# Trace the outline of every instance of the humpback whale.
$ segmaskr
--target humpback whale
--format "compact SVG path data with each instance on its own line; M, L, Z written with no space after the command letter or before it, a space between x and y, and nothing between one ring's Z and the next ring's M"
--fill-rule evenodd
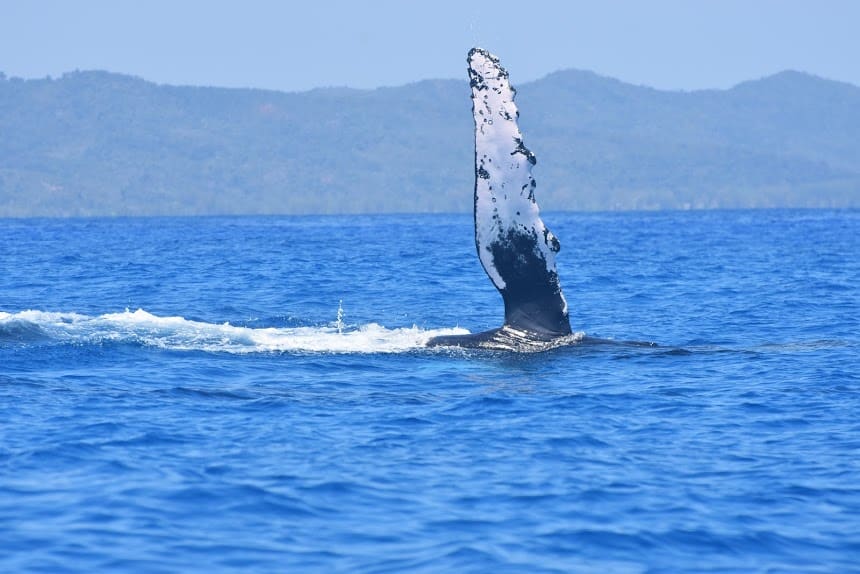
M535 155L525 146L517 121L519 113L514 102L516 92L509 82L509 75L496 56L481 48L472 48L467 58L473 108L475 147L474 219L476 248L483 268L502 296L505 312L503 327L480 333L434 337L427 342L427 346L453 346L510 350L540 350L570 343L580 339L571 332L567 304L560 286L555 259L561 245L541 219L535 196L535 181L531 173L536 161Z

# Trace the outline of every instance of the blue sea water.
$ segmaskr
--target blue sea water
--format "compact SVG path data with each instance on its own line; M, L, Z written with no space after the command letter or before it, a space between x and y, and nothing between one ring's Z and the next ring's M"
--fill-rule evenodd
M558 265L574 328L586 334L581 344L537 354L422 348L433 334L489 329L502 323L502 302L477 262L470 215L30 220L0 221L0 572L860 572L860 211L710 211L601 214L551 213L543 217L563 243Z

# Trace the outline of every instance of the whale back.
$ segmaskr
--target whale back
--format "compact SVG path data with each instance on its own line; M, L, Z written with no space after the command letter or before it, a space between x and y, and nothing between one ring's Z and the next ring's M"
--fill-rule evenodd
M567 306L558 278L555 257L561 245L541 219L535 196L535 181L531 173L536 161L535 156L525 145L517 123L518 111L514 101L516 92L510 85L507 71L499 64L499 59L483 49L476 48L470 51L467 62L472 95L475 130L475 177L474 198L475 242L481 264L489 277L501 294L505 304L505 325L541 338L563 336L571 333Z

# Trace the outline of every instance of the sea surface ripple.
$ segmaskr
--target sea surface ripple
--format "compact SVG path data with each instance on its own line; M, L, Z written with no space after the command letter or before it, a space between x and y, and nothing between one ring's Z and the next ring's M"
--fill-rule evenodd
M430 335L490 329L501 324L501 300L478 265L468 215L0 220L0 571L7 572L748 572L860 572L860 212L823 210L580 214L550 213L543 218L563 243L558 263L574 329L586 333L580 344L535 354L423 348Z

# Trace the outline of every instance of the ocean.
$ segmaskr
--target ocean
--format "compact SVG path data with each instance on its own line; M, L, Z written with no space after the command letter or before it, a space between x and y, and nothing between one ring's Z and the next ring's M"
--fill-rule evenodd
M860 211L764 210L636 213L545 213L543 219L561 241L558 266L574 330L585 334L579 344L540 353L423 348L429 336L497 328L504 317L501 299L477 262L471 215L53 219L0 220L0 572L771 572L860 572Z

